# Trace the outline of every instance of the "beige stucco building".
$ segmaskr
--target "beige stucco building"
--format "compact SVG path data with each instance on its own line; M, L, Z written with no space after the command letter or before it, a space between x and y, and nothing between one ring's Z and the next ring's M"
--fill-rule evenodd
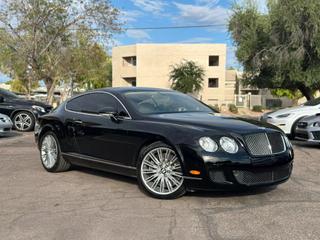
M137 44L135 45L121 46L113 48L112 54L113 74L112 87L127 86L149 87L166 88L170 88L169 74L172 65L177 64L184 60L190 60L194 61L205 69L205 78L202 90L196 96L207 104L218 105L233 103L235 98L236 76L236 71L226 71L226 55L227 49L226 44Z

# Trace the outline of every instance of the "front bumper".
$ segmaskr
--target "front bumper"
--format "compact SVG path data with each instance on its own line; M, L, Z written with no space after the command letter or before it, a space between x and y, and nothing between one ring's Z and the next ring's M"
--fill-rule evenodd
M1 123L0 126L0 134L2 134L7 133L11 131L12 127L13 126L11 122L7 122L9 123Z
M199 154L195 151L187 150L183 150L184 154L185 178L185 183L188 190L233 190L250 188L276 185L286 181L291 177L294 156L292 149L287 149L287 151L280 154L262 157L252 157L243 152L235 155L227 154L223 154L214 158L218 161L205 161L206 157ZM194 169L200 171L202 175L194 176L188 173Z
M310 142L320 143L320 128L297 128L295 132L295 135L296 139L297 139Z
M186 187L190 190L234 190L268 186L277 185L286 181L290 178L292 171L293 165L293 161L279 166L259 167L248 166L246 167L220 167L218 168L214 167L210 168L210 169L205 177L200 179L190 178L185 178Z

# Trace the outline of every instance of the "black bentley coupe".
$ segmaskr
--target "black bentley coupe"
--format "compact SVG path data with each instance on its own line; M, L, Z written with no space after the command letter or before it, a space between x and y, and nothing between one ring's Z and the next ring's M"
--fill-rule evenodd
M35 136L39 147L41 159L44 168L50 172L57 172L69 170L72 165L78 165L136 177L142 189L151 196L158 198L176 198L183 195L187 190L208 190L235 189L275 185L287 181L291 174L293 159L293 150L291 144L283 132L274 126L250 120L221 116L208 106L189 96L175 91L149 88L109 88L88 92L70 99L48 114L41 116L36 127Z

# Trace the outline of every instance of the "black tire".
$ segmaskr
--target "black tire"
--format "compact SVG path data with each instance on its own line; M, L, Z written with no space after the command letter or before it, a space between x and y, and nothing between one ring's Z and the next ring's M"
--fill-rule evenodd
M20 111L16 113L15 114L12 120L13 121L14 129L18 130L16 131L25 132L32 131L34 129L35 125L35 118L33 114L27 111ZM30 121L30 125L29 126L25 128L18 124L18 121L20 116L25 116L29 117Z
M163 199L174 199L178 198L182 196L186 193L186 188L184 184L184 183L172 193L165 195L161 195L151 191L151 190L147 187L142 178L141 168L143 160L148 153L158 148L167 148L173 151L176 155L179 161L182 170L183 166L179 157L179 156L174 149L170 146L164 143L159 141L151 144L141 150L138 160L137 165L137 173L139 186L142 191L148 195L154 198Z
M41 137L39 145L40 153L40 159L43 166L48 172L62 172L70 170L71 164L64 159L61 154L61 151L59 142L54 132L50 131L48 131ZM42 154L42 147L44 139L49 136L51 136L55 140L57 148L57 155L56 160L53 166L49 167L44 163L44 160Z

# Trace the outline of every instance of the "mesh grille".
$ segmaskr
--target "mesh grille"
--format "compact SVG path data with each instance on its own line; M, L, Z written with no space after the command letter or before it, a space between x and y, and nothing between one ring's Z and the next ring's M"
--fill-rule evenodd
M292 164L277 168L267 171L263 171L255 172L244 170L234 170L233 172L236 179L240 184L249 185L247 186L253 185L269 183L276 182L287 179L290 176L292 168Z
M209 172L210 177L212 181L218 183L222 183L226 181L223 171L213 171L213 170Z
M313 131L312 133L315 140L320 140L320 131Z
M253 134L245 136L245 140L248 148L250 152L253 156L263 156L275 154L285 151L285 144L283 138L280 133L276 132L274 133L261 133Z

